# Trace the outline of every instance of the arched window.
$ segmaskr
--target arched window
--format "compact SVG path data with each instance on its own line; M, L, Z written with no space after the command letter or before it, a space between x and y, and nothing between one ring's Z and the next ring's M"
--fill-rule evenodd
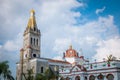
M43 73L43 67L41 67L41 73Z
M76 76L75 79L76 80L80 80L80 76Z
M36 42L37 42L37 46L38 44L38 38Z
M34 31L36 31L36 28L34 26Z
M98 80L104 80L104 77L101 73L97 76Z
M114 76L111 74L109 74L106 76L107 80L114 80Z
M26 59L27 58L27 54L25 54Z
M64 80L63 76L62 78L61 76L60 80Z
M89 78L89 80L95 80L95 76L93 75L92 74Z
M32 42L32 37L31 40L31 45L33 41Z
M35 44L35 37L34 39L34 46Z
M87 76L86 75L84 80L87 80Z
M69 80L69 77L66 77L66 80Z

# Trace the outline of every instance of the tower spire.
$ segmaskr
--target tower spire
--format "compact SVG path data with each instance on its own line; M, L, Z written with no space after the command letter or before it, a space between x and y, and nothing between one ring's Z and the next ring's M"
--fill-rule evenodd
M33 29L35 29L33 28L37 26L35 16L35 12L33 8L30 12L30 16L27 27Z
M35 18L35 11L32 9L30 12L30 16L26 30L24 32L24 38L23 42L24 40L23 44L24 43L23 47L25 50L25 54L24 55L26 56L25 59L32 58L40 57L40 38L41 40L40 36L41 38L40 31L37 27L36 21Z

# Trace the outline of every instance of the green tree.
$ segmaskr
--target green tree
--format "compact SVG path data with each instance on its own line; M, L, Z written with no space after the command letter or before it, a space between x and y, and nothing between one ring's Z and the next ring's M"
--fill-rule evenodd
M11 75L11 71L9 69L8 61L2 61L4 62L0 62L0 78L2 79L3 78L4 80L8 79L6 80L14 80L13 76Z
M33 69L29 69L28 71L27 69L27 74L23 73L25 80L34 80L33 73Z
M60 77L60 80L66 80L62 77Z
M110 56L107 56L107 61L111 61L116 60L116 57L112 55L108 55Z
M115 58L112 54L108 56L107 57L107 64L110 68L110 61L112 61L116 60L116 56Z
M47 80L47 78L44 74L40 73L39 72L36 76L36 79L34 80Z
M55 80L59 77L58 72L53 71L50 67L49 69L48 69L43 73L41 73L37 74L36 79L37 80Z
M28 72L28 79L26 80L33 80L34 76L33 78L33 69L27 70Z

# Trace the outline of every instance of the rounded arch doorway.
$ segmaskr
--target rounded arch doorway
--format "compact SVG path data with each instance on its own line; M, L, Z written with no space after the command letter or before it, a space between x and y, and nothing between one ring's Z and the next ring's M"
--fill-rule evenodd
M97 76L98 80L104 80L104 77L101 73Z
M61 76L60 80L64 80L63 76L62 78Z
M66 80L69 80L69 77L66 77Z
M75 79L76 80L80 80L80 76L76 76Z
M109 74L106 76L107 80L114 80L114 75L110 74Z
M89 78L89 80L95 80L95 76L93 75L92 74Z

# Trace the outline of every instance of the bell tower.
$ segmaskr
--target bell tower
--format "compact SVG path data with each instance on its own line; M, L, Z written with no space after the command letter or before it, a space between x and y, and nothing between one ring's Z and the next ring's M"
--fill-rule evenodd
M41 37L40 39L41 35L40 31L37 27L35 16L35 11L32 9L30 12L30 18L29 18L27 26L25 32L24 30L24 34L23 37L24 35L23 43L23 47L24 51L23 55L23 59L27 59L38 58L40 57L40 46L41 42L40 44L41 40Z

